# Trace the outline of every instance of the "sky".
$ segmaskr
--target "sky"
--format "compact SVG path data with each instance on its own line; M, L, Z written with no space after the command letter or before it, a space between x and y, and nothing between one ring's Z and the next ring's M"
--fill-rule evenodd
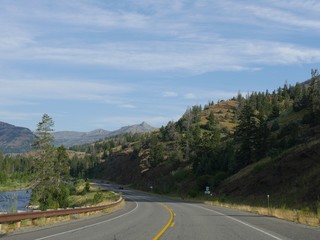
M112 131L124 126L138 124L144 121L156 128L179 119L189 106L200 105L204 106L207 102L233 98L239 91L244 95L253 91L272 91L287 83L292 85L310 78L311 69L318 69L320 61L320 2L316 0L178 0L95 0L0 0L0 121L35 130L45 112L54 119L56 131L89 131L100 128Z

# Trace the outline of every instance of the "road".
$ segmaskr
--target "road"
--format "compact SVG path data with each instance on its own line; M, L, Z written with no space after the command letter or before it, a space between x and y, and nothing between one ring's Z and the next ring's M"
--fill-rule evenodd
M19 239L23 240L34 239L40 240L48 239L52 240L57 239L73 239L80 240L85 239L96 240L105 239L115 240L132 239L136 240L155 239L181 239L185 240L206 239L236 240L239 239L254 240L258 239L265 240L277 239L310 240L320 240L320 228L309 227L277 219L219 207L213 207L198 203L193 203L185 201L179 201L125 189L121 191L126 200L126 205L120 210L116 212L108 214L101 214L91 217L80 219L39 228L28 228L2 237L7 240Z

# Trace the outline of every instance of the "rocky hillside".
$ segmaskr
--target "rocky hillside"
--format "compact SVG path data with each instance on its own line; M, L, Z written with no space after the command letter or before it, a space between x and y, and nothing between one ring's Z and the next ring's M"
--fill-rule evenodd
M1 122L0 123L0 151L4 153L20 153L25 152L31 150L31 145L35 139L35 135L32 132L32 131L27 128L22 127L18 127L7 123Z

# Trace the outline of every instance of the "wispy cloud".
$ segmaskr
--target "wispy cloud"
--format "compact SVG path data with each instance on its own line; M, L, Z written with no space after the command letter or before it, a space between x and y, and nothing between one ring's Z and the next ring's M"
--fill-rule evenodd
M152 1L140 1L121 3L91 4L81 1L73 1L69 3L55 2L52 6L44 3L37 2L34 8L26 10L11 3L5 10L5 15L0 20L9 16L8 28L4 25L0 26L0 63L10 61L62 63L76 65L101 66L118 69L146 71L172 71L179 70L191 73L200 73L224 70L229 71L239 71L255 69L263 64L273 65L282 64L287 65L319 62L320 52L319 48L306 46L295 43L287 43L282 40L260 40L250 35L232 38L226 37L234 28L228 29L231 23L241 24L244 29L252 28L252 24L262 24L269 27L263 31L269 31L273 28L290 27L296 31L297 27L320 30L319 10L313 10L311 15L305 14L300 14L293 8L316 9L318 4L313 1L292 1L286 4L289 10L285 9L283 4L273 0L265 1L249 1L245 3L237 1L196 1L192 4L176 0L173 4L159 3ZM137 37L129 40L118 34L121 29L131 29L126 34L143 37ZM56 26L53 30L48 31L41 23L37 26L32 25L32 21L44 22ZM102 40L96 41L90 40L86 37L92 30L98 33ZM218 27L219 22L227 24L225 28ZM54 34L65 35L62 39L56 38ZM213 30L202 26L213 25ZM72 34L81 35L81 38L75 38ZM125 7L126 3L132 8ZM117 32L108 32L112 30Z
M15 58L27 61L38 61L63 62L69 64L98 65L119 69L147 71L167 71L180 70L187 71L191 73L201 73L211 71L225 70L234 71L254 69L262 64L274 65L281 64L294 64L318 62L320 59L320 49L292 44L262 41L231 40L225 39L221 39L210 44L177 43L173 42L171 44L158 42L148 42L113 44L109 44L79 48L29 48L14 54ZM1 60L9 56L0 56Z
M105 82L103 83L86 81L66 80L32 80L28 79L22 80L12 80L0 79L0 83L1 87L0 92L0 97L3 101L2 104L10 103L12 104L17 103L21 104L24 100L29 103L35 102L40 99L56 99L61 100L65 99L70 100L74 100L97 101L104 102L108 99L112 99L114 96L132 91L132 87L128 85L123 85Z

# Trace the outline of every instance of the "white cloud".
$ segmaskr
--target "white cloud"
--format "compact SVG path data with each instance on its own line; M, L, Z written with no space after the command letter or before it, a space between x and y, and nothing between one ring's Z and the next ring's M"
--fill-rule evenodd
M242 9L246 10L255 16L255 17L260 18L264 20L268 20L270 22L274 22L278 24L290 25L291 26L301 27L320 30L320 21L317 19L310 19L296 15L291 12L273 8L256 6L248 6Z
M192 93L188 93L183 96L187 99L196 99L199 98L195 95L197 94Z
M109 83L103 83L86 81L66 80L32 80L28 79L22 80L12 80L0 79L0 86L1 84L0 93L1 99L4 101L3 104L9 103L13 104L18 103L22 104L25 100L28 104L35 102L40 99L54 99L83 100L105 102L108 100L112 102L115 95L122 94L132 91L132 87L128 85Z
M165 97L177 97L178 95L179 94L173 91L166 91L162 93L162 96Z

